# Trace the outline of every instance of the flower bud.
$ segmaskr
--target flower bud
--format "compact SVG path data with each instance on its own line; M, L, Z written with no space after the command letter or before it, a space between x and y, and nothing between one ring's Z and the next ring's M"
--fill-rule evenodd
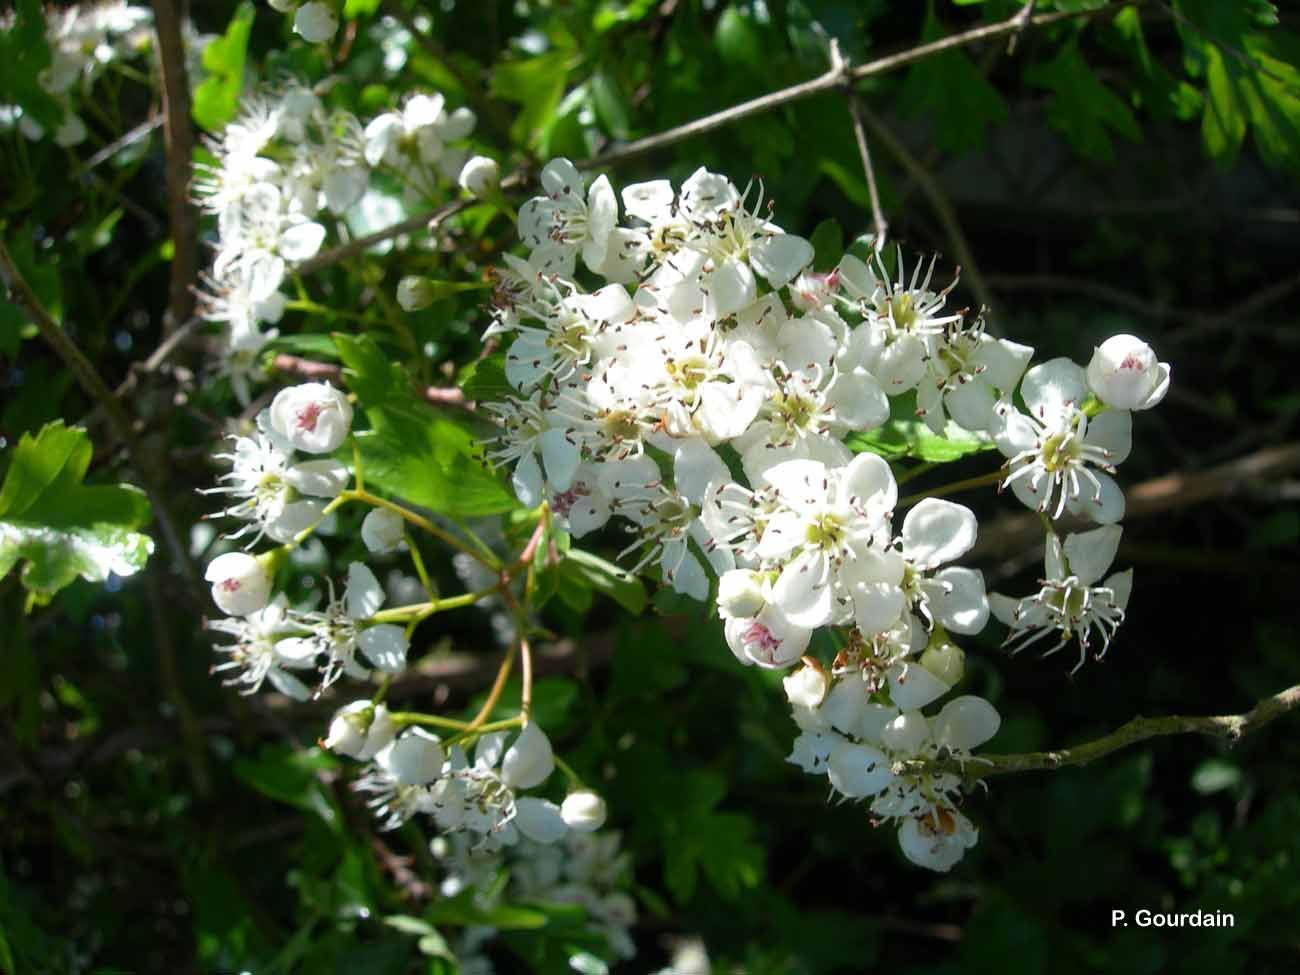
M927 648L919 659L920 666L926 669L931 674L950 687L956 685L964 675L964 665L965 653L961 648L950 642L944 641Z
M404 538L404 521L401 516L387 509L375 508L366 515L361 526L361 537L368 551L377 554L389 553L395 551Z
M527 789L539 785L547 779L555 768L552 746L547 737L537 724L531 722L523 727L518 737L505 754L501 766L501 779L508 786L515 789Z
M376 762L402 785L425 785L440 777L445 758L438 737L419 727L409 729L390 743L375 755Z
M808 708L816 708L820 706L826 695L828 688L827 678L821 668L806 664L783 679L783 685L789 701L794 706Z
M222 611L231 616L245 616L263 609L269 601L272 583L271 574L261 560L244 552L232 552L219 555L209 564L205 573L205 580L212 583L212 599Z
M333 38L338 28L338 20L334 13L326 3L314 0L299 8L295 14L293 30L310 43L323 43Z
M719 578L718 605L720 610L726 617L742 619L754 617L762 610L766 603L762 585L762 576L758 573L743 569L734 569L726 572Z
M534 797L526 796L515 800L515 825L524 836L536 842L549 844L557 841L566 834L568 826L559 807L551 801Z
M352 408L344 393L325 383L308 383L280 390L270 406L270 421L272 428L295 448L313 454L330 453L339 447L349 434L352 420Z
M561 812L564 822L572 829L582 832L592 832L599 829L606 821L606 804L600 796L588 790L581 790L570 793L564 800L561 806Z
M350 703L337 711L331 722L324 746L333 752L365 761L370 759L393 740L394 727L386 707L382 704L374 705L369 701L361 700Z
M475 198L480 198L496 189L500 182L500 166L494 159L479 155L471 157L465 164L460 173L458 182L461 188Z
M404 311L415 312L427 307L433 302L435 296L433 287L429 280L423 277L414 275L403 277L398 284L396 295L397 302Z
M1157 361L1155 353L1147 343L1131 335L1121 334L1111 337L1096 348L1087 369L1088 384L1096 395L1108 406L1122 410L1144 410L1155 406L1163 399L1168 390L1170 381L1170 366Z

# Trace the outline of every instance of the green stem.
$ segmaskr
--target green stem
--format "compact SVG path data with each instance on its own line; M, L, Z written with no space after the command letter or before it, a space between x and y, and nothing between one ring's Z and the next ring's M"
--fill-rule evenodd
M557 755L554 755L554 761L557 767L565 774L569 781L570 786L577 788L583 788L584 784L581 778L570 765Z
M1003 471L999 470L990 473L950 483L930 490L907 496L899 500L898 505L900 507L912 505L924 499L944 496L980 487L997 484L1004 478Z
M484 589L451 597L378 611L369 620L374 623L420 621L438 612L469 606L499 592L499 585L494 585Z
M499 571L501 567L500 562L490 553L480 552L427 519L403 507L376 495L363 488L359 487L341 493L338 498L359 501L394 512L405 520L437 538L456 550L466 554L495 571Z

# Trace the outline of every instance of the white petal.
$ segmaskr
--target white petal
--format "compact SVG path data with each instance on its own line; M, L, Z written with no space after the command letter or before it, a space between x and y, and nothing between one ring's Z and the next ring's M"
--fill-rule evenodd
M523 835L536 842L547 844L556 842L567 833L568 827L562 815L560 807L551 801L529 796L515 799L515 824Z
M841 474L839 500L850 500L866 509L870 517L884 517L894 510L897 500L897 485L888 462L878 455L865 452L856 456Z
M357 636L357 643L360 649L375 668L388 673L398 673L405 669L407 652L409 643L403 628L393 624L378 624L361 631Z
M833 593L829 581L825 576L824 563L819 553L802 553L784 568L773 589L773 600L791 621L800 627L815 628L830 622L833 611Z
M873 635L892 628L899 620L906 606L906 598L899 586L882 583L854 586L851 592L854 608L854 619L860 631L865 635Z
M285 480L298 491L317 497L330 498L336 497L347 485L350 475L347 467L340 462L328 459L297 463L286 470Z
M1000 715L988 701L976 696L965 695L948 701L933 721L933 734L936 742L951 749L970 751L990 740L997 732L1000 726Z
M812 262L814 254L813 246L803 238L788 234L779 234L759 240L749 248L751 266L766 279L774 289L784 287Z
M709 588L708 577L695 556L688 551L671 571L671 583L675 591L701 602L708 598Z
M922 582L928 597L929 609L936 619L947 629L960 634L973 635L982 631L988 620L989 608L982 572L964 567L948 567L937 573L932 579Z
M581 458L577 445L568 440L563 429L554 428L543 433L539 439L543 462L549 484L557 491L565 491L570 488Z
M1040 419L1060 416L1069 411L1081 407L1088 395L1088 387L1084 369L1068 358L1060 357L1038 365L1028 370L1021 383L1021 393L1031 414Z
M726 466L716 452L699 438L692 438L681 442L674 454L674 480L677 491L696 505L701 502L709 485L713 483L722 483L731 479Z
M1107 451L1106 461L1112 465L1119 465L1130 455L1132 444L1132 414L1125 410L1109 409L1090 420L1084 440L1084 444L1100 447Z
M1071 574L1077 577L1082 584L1090 586L1100 580L1113 562L1118 550L1122 533L1121 526L1112 524L1086 532L1068 535L1064 543L1064 553Z
M944 395L944 403L953 421L966 430L974 432L984 431L989 428L997 401L991 385L978 380L958 385Z
M325 236L325 228L319 224L312 222L303 222L290 227L281 235L279 243L279 253L288 261L297 262L309 259L318 253Z
M385 597L384 591L373 572L363 563L355 561L349 564L345 600L348 616L353 619L366 619L374 615L384 603Z
M893 778L888 758L880 750L868 745L861 745L845 741L836 745L831 751L827 761L828 775L834 788L849 798L860 798L877 794L887 786Z
M1124 494L1112 476L1104 472L1096 471L1093 473L1100 485L1100 492L1096 496L1092 484L1085 484L1080 495L1068 501L1067 508L1072 512L1088 518L1098 524L1114 524L1123 518L1126 505Z
M946 694L950 687L917 663L906 663L892 667L888 673L891 699L895 706L903 710L913 710L922 708Z
M708 289L714 305L715 314L720 317L729 315L745 307L756 299L756 282L752 271L747 263L733 257L729 259L717 268L709 277Z
M919 569L926 570L954 561L971 550L976 542L978 524L974 513L966 506L937 498L925 498L909 510L904 520L901 533L904 557Z
M1113 574L1105 580L1104 586L1112 590L1114 594L1114 604L1122 610L1126 610L1130 599L1133 584L1134 570L1129 569L1122 572Z
M520 503L530 508L540 504L542 500L543 479L540 465L535 453L530 453L521 458L512 475L512 486Z

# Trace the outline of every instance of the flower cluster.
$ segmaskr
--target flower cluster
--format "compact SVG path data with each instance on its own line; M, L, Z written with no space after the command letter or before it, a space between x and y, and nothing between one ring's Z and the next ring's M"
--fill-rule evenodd
M892 466L875 453L854 454L845 439L888 422L893 398L907 396L916 415L939 437L955 427L1000 449L1007 457L1002 486L1053 520L1069 512L1109 526L1123 514L1123 496L1111 475L1130 450L1131 410L1154 406L1168 387L1169 371L1139 339L1118 335L1099 348L1087 370L1061 358L1028 369L1033 349L989 334L983 320L946 307L951 285L936 287L934 260L908 268L900 252L891 272L882 255L843 255L827 273L813 270L813 247L772 222L760 185L741 189L702 168L677 188L663 179L615 190L605 175L588 182L562 158L544 167L539 195L519 209L519 232L529 257L508 257L499 275L490 335L509 342L502 365L515 395L489 407L502 430L489 456L511 466L515 494L529 507L544 501L576 538L619 518L635 538L626 551L636 572L654 564L666 584L694 599L715 598L729 647L742 663L784 669L804 656L817 629L831 627L849 647L840 663L854 671L821 692L906 728L882 738L876 726L836 724L809 704L795 763L820 772L830 749L855 749L853 786L837 790L856 799L874 795L877 816L900 819L904 849L914 861L946 870L974 840L974 830L955 808L958 779L897 777L888 770L901 757L967 753L996 731L996 714L986 702L960 697L932 720L918 713L960 679L963 653L950 637L980 633L991 612L983 575L957 563L977 542L977 518L968 507L932 496L903 508ZM1049 577L1038 596L995 604L1020 646L1056 629L1086 647L1094 630L1107 642L1125 612L1131 575L1116 576L1096 587L1118 544L1117 528L1058 541L1049 530ZM864 755L881 756L869 776Z
M631 857L621 849L621 836L618 832L598 833L572 831L559 843L544 844L525 839L503 850L487 851L475 847L461 834L437 838L430 845L442 871L438 891L447 898L470 894L475 907L487 913L505 901L529 901L578 905L584 909L592 929L604 937L613 955L626 959L636 954L629 930L636 920L636 903L627 891L631 878ZM490 975L495 969L482 949L498 934L495 928L480 925L466 928L454 949L462 972Z
M85 94L111 63L129 58L148 49L151 42L152 15L147 7L131 5L123 0L109 0L99 3L75 5L63 9L51 8L45 12L46 37L52 60L36 79L42 90L58 101L63 110L63 119L52 134L53 141L62 147L80 144L88 135L87 127L76 111L73 96L79 91ZM19 130L30 140L39 141L46 136L45 128L18 106L0 106L0 114L17 120ZM0 30L12 30L15 14L0 15Z
M363 201L375 170L389 170L398 177L411 205L435 196L442 188L454 186L468 160L468 151L456 144L469 136L476 122L472 112L464 108L448 112L442 95L414 94L406 100L401 111L382 114L365 125L351 112L328 108L315 90L294 83L277 92L245 98L240 116L207 144L214 161L200 168L196 188L200 206L217 217L218 237L204 305L206 319L224 325L222 366L242 403L250 398L250 378L267 343L279 333L275 329L288 303L281 289L290 269L318 254L326 238L330 218L339 218Z

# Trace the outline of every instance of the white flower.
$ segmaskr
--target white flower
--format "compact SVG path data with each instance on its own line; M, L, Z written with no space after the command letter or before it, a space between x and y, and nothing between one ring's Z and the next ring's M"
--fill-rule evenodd
M606 817L606 805L602 798L589 790L580 790L568 794L561 805L561 813L565 823L572 829L583 832L592 832L601 828L604 824Z
M532 788L544 782L556 767L549 739L535 722L529 722L523 728L515 741L506 752L502 760L501 779L508 787L520 789Z
M269 681L277 691L296 700L306 700L309 696L308 687L286 669L300 668L303 664L277 652L277 645L287 634L296 631L296 626L288 617L285 598L281 594L262 609L242 617L206 621L205 628L235 637L234 644L216 646L215 651L229 655L229 659L212 667L214 673L238 670L235 675L223 681L226 686L241 686L240 694L248 695L258 691L264 681Z
M500 182L500 167L496 160L479 155L470 158L463 167L458 178L458 183L463 190L475 198L481 198L497 188Z
M273 581L262 560L241 552L230 552L218 556L209 563L204 579L212 584L212 598L221 610L231 616L243 616L257 612L267 605Z
M1105 525L1120 520L1124 511L1124 496L1111 475L1131 450L1131 413L1120 410L1107 410L1090 420L1082 408L1088 392L1084 370L1066 358L1058 358L1031 368L1025 375L1020 388L1030 415L1022 414L1006 400L998 404L988 430L998 447L1009 460L1003 487L1010 486L1021 502L1056 519L1067 510Z
M387 673L397 673L404 669L409 642L403 627L393 624L368 622L385 602L385 592L371 570L362 563L352 561L348 570L348 580L342 599L332 599L324 610L298 614L298 618L308 635L283 641L278 649L297 660L313 661L321 654L328 656L323 669L322 686L329 686L343 673L362 680L368 673L354 658L359 649L374 667Z
M375 508L366 515L361 526L361 537L368 551L375 554L384 554L394 552L404 540L405 532L405 522L399 514L385 508Z
M968 818L949 805L935 805L919 815L903 819L898 835L900 847L907 858L914 864L939 872L947 872L961 860L966 850L975 846L978 841L978 832Z
M1131 335L1121 334L1111 337L1095 350L1087 369L1088 385L1101 401L1113 409L1138 411L1152 408L1160 402L1168 391L1170 380L1169 364L1157 361L1155 353L1147 343Z
M546 195L532 198L520 206L518 224L520 238L534 251L532 261L547 270L570 276L579 251L589 270L599 274L606 260L610 238L618 218L618 203L607 177L602 175L585 192L582 176L568 159L553 159L543 168L540 179Z
M336 450L346 439L350 431L353 411L346 395L327 383L308 383L283 389L277 394L270 407L270 421L272 428L295 448L313 454L325 454Z
M358 699L337 711L330 724L324 746L334 752L364 761L369 760L393 740L395 730L387 709L384 705Z
M288 264L307 260L318 252L325 236L325 228L320 224L307 220L300 212L289 210L281 190L268 182L258 182L249 187L239 199L228 204L219 214L220 245L214 263L214 274L219 278L233 268L249 276L251 295L257 300L266 300L282 283Z
M848 798L862 798L877 794L888 785L893 776L889 759L881 750L872 746L842 740L832 747L826 760L827 770L832 786Z
M1005 339L996 339L986 334L981 321L971 328L950 333L941 353L927 358L927 373L917 386L917 412L937 436L945 433L945 411L960 426L974 433L988 429L997 402L1013 392L1033 354L1033 348Z
M1011 628L1007 640L1016 652L1058 631L1061 639L1047 654L1056 652L1077 635L1080 646L1080 657L1074 671L1085 663L1094 631L1101 635L1102 647L1095 653L1098 660L1104 655L1115 632L1124 619L1132 587L1133 570L1116 573L1097 584L1113 561L1119 545L1122 529L1116 525L1109 525L1083 533L1068 535L1063 545L1055 534L1047 535L1045 555L1046 577L1039 593L1016 601L998 594L990 595L990 603L994 615Z

